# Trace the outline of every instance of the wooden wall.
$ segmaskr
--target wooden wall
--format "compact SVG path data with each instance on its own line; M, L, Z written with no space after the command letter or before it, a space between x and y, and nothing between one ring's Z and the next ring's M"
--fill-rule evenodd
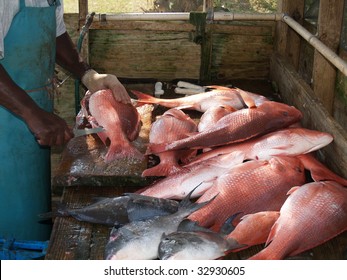
M347 97L346 84L347 78L310 45L302 39L290 28L280 21L276 26L275 49L271 59L270 78L277 83L281 96L286 103L293 105L304 113L303 125L309 128L327 132L333 134L334 142L321 150L319 154L320 159L338 174L347 177L347 118L346 113ZM320 1L320 13L316 29L303 21L303 1L295 0L282 0L280 10L303 24L311 33L316 34L319 39L343 58L347 57L345 52L339 48L343 21L344 1L334 0Z
M112 22L104 24L94 24L89 35L89 57L91 65L100 71L114 73L121 77L136 78L153 78L165 81L170 81L176 79L193 79L202 80L201 71L208 73L205 81L216 81L228 79L266 79L269 75L269 58L273 50L274 28L275 22L232 23L226 24L212 24L208 26L206 31L208 39L201 44L196 42L196 27L188 22ZM202 53L207 49L205 44L210 44L211 50L209 54ZM201 69L202 57L209 62L203 66L207 69Z

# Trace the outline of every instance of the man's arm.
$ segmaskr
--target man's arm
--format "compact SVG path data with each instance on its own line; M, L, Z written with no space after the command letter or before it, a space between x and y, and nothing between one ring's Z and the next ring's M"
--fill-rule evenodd
M2 65L0 63L0 105L4 107L22 119L36 138L39 144L50 146L59 146L65 144L73 135L70 128L69 128L64 120L59 117L40 108L29 95L12 80Z
M56 54L56 60L57 64L67 70L82 81L83 84L87 87L89 91L93 93L99 90L105 89L107 88L112 90L115 99L120 102L126 103L130 103L130 98L125 88L119 81L115 75L107 74L100 74L95 71L88 66L81 58L78 53L76 48L67 32L66 32L61 35L57 37L56 42L57 49Z

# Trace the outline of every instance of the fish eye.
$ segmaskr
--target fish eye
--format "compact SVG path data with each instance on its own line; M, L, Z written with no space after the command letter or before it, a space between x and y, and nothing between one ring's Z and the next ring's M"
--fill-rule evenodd
M285 110L282 114L284 115L282 116L288 116L290 114L286 111Z

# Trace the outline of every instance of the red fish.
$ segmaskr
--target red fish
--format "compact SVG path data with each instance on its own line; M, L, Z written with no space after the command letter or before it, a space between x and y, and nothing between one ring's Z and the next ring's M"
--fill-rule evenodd
M208 129L212 127L223 117L228 114L232 112L235 112L236 110L230 106L224 105L220 105L218 106L212 107L207 110L201 117L198 126L198 131L201 132Z
M257 108L242 109L227 115L218 121L213 128L207 130L183 139L175 141L171 143L152 145L149 146L149 150L153 153L157 153L165 151L172 150L195 148L207 148L240 142L258 136L283 128L287 127L292 124L297 122L301 119L302 115L300 111L293 107L285 104L272 101L267 101L257 107Z
M289 193L290 195L283 205L280 211L280 216L271 230L270 234L267 241L267 247L249 259L283 259L290 256L294 256L319 245L331 239L341 233L347 230L347 189L335 182L331 181L317 182L308 183L300 187L295 187Z
M242 163L244 157L242 153L234 153L211 158L201 163L194 164L194 163L187 165L180 171L158 180L147 187L138 191L140 194L159 198L182 199L195 188L196 189L191 196L196 197L201 196L206 190L212 186L217 177L229 171L232 166Z
M269 159L274 156L295 156L312 152L321 148L327 145L333 141L333 137L328 133L302 128L288 128L279 130L239 143L223 146L212 150L202 154L197 157L192 159L194 161L200 161L217 155L238 151L245 153L245 159L260 159L264 160Z
M234 168L229 172L218 178L214 183L198 200L200 202L208 200L218 194L218 196L210 204L189 216L188 218L199 223L199 225L206 227L211 227L217 232L223 224L225 220L233 214L240 212L246 214L254 213L262 211L279 211L287 197L286 195L290 188L294 186L305 184L305 177L304 168L299 159L292 157L276 157L266 161L251 161L243 163Z
M115 100L111 90L100 90L91 95L89 99L89 108L90 114L94 117L98 124L100 126L104 127L105 132L103 132L110 141L110 144L107 153L104 158L107 163L117 159L128 158L143 159L145 156L130 143L138 137L141 126L140 116L135 107L130 104L124 104Z
M186 114L182 111L178 109L172 108L167 111L158 119L152 124L149 136L149 142L159 144L157 143L170 142L180 139L184 138L193 133L197 132L197 124ZM187 151L169 151L158 154L160 161L156 166L147 169L143 171L142 176L167 176L174 173L179 171L181 168L179 164L179 160L185 157L190 155L191 151L187 156Z
M274 224L280 215L279 211L264 211L251 214L249 214L242 217L240 223L238 223L233 231L225 237L230 245L229 252L236 252L250 247L255 245L262 244L266 242L271 229Z
M244 99L248 97L253 100L252 104L258 105L269 99L263 96L253 93L242 91L238 89L232 88L222 87L216 86L212 86L213 90L205 92L180 98L168 99L156 98L150 95L142 93L138 91L133 90L132 93L138 97L137 103L145 103L158 104L165 107L171 108L184 109L195 110L200 112L204 112L209 108L221 105L227 105L232 107L236 109L240 109L247 106Z

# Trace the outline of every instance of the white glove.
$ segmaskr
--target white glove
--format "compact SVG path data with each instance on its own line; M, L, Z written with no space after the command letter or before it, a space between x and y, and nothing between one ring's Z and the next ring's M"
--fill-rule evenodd
M113 93L114 98L118 101L126 104L131 102L130 96L128 94L124 86L121 84L116 76L111 74L98 74L95 70L91 69L85 73L81 79L82 83L86 86L91 93L93 93L99 90L106 89L111 89Z

